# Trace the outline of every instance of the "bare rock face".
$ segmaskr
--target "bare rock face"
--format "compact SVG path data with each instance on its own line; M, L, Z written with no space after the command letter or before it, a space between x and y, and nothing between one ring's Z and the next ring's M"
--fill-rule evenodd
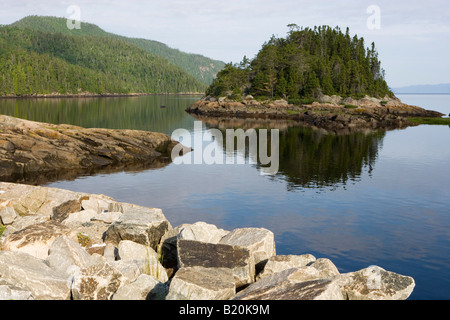
M0 127L2 134L0 138L0 178L21 179L30 175L46 172L55 172L65 170L87 169L143 162L169 155L174 146L178 144L165 134L134 130L89 129L68 125L56 125L36 122L0 115Z
M172 280L170 285L169 292L166 298L168 300L229 300L235 293L234 277L232 271L227 268L206 268L197 266L195 267L188 267L180 269Z

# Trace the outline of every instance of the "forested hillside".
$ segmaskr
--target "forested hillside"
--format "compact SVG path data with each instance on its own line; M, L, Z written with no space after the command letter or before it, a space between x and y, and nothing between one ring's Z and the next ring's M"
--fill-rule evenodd
M351 37L348 27L345 34L338 27L333 29L327 26L302 29L295 25L290 25L291 29L286 38L278 38L274 36L264 44L255 58L251 61L246 58L239 64L227 64L207 90L207 95L215 96L232 95L237 97L249 94L262 98L284 98L294 102L304 98L318 97L322 94L331 95L351 96L356 98L368 95L382 97L386 95L393 96L385 80L385 74L381 66L374 43L367 49L363 39L356 36Z
M52 33L61 33L69 36L73 35L84 36L97 36L114 38L121 40L145 50L149 53L166 59L171 63L178 66L204 84L209 85L215 77L218 72L224 67L225 63L196 54L189 54L176 49L171 48L160 42L145 39L131 38L110 33L105 31L96 25L88 23L81 22L80 29L72 29L67 28L67 19L63 18L54 17L32 16L28 16L10 25L23 29L29 29L37 31Z
M48 94L56 93L63 94L93 93L97 94L124 93L166 93L199 92L204 91L205 85L179 67L172 64L165 59L154 55L125 41L111 37L93 36L94 35L76 36L46 32L8 26L0 27L0 95L17 95Z

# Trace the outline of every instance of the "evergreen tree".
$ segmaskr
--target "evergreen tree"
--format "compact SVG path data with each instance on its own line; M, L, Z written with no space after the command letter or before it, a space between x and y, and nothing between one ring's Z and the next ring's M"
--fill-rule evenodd
M258 54L250 63L246 60L234 66L232 72L234 78L238 78L238 74L245 73L245 77L240 80L238 85L230 86L229 74L219 73L217 78L207 92L221 94L228 91L237 92L244 94L249 92L257 97L268 98L283 97L287 99L297 99L303 97L317 97L322 94L347 96L351 95L356 98L365 94L381 97L393 95L386 82L384 73L374 43L366 50L364 46L364 39L354 35L352 38L348 27L345 34L337 27L333 29L327 26L302 29L292 23L287 38L277 38L272 36L270 40L264 44Z

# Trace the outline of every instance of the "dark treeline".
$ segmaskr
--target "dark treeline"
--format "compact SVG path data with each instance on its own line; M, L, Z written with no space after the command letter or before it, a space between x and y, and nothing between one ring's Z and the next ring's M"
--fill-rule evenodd
M283 98L294 102L300 99L317 97L322 94L331 95L351 96L357 98L366 95L381 97L392 94L385 80L385 73L381 66L374 42L369 48L365 47L364 39L357 36L351 36L348 27L344 34L339 27L333 28L326 26L302 29L295 25L289 25L290 31L286 38L278 38L274 36L264 44L255 58L251 61L245 57L242 62L235 64L228 63L207 90L206 95L216 96L231 95L237 98L249 94L259 98Z
M59 33L51 33L8 26L0 27L0 95L15 95L50 94L54 93L65 94L76 94L84 92L99 94L118 93L122 94L131 93L164 93L201 92L206 86L187 73L179 67L169 63L166 59L152 55L145 51L122 40L105 37L91 36L72 36Z

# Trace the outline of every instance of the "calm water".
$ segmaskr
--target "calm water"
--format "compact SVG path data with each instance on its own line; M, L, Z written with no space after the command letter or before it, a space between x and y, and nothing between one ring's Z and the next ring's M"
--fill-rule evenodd
M417 284L411 299L450 299L450 128L446 126L419 126L402 130L369 132L340 136L329 135L320 130L294 127L288 128L283 124L276 124L280 129L280 170L276 176L261 176L259 165L252 162L242 149L223 156L247 159L246 165L169 165L164 168L80 177L72 181L60 181L46 184L48 186L92 193L102 193L121 201L162 208L171 225L204 221L229 230L239 227L264 227L274 231L278 254L310 254L331 259L342 272L356 271L371 265L378 265L388 270L414 277ZM209 135L209 129L218 126L222 129L239 124L209 122L204 124L203 130L194 130L194 119L183 110L198 98L193 97L159 96L132 98L17 100L0 100L0 113L33 120L56 123L67 123L88 127L127 128L165 132L170 135L177 128L187 128L194 136ZM446 114L450 113L450 95L400 95L404 102L436 110Z

